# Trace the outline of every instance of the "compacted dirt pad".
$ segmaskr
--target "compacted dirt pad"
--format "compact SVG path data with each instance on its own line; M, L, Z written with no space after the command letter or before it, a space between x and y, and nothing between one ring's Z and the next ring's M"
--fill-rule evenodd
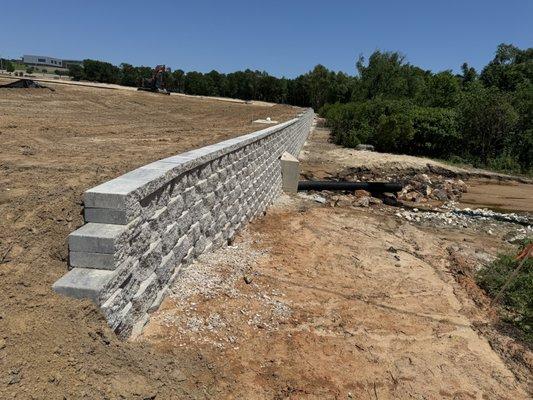
M110 90L48 84L54 91L39 89L1 89L0 98L0 398L34 399L101 399L172 398L189 395L182 390L183 376L180 371L180 359L171 354L155 353L144 345L121 342L115 338L96 308L88 301L77 301L53 294L51 284L67 271L67 235L82 224L81 201L84 190L152 161L263 128L266 125L252 124L253 119L270 117L280 122L292 118L297 112L296 108L281 106L270 107L116 90ZM189 393L193 397L202 397L200 392Z

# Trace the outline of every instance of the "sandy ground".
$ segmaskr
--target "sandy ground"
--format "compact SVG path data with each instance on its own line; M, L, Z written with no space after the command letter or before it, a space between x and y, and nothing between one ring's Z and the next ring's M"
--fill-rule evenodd
M313 399L528 399L532 394L531 367L533 363L531 350L496 329L493 309L471 277L473 271L505 247L498 230L489 236L483 227L469 228L426 226L405 221L396 215L397 208L382 205L365 209L350 207L330 207L296 196L285 196L261 218L250 224L231 246L207 255L183 271L170 294L137 341L152 344L158 349L180 353L187 349L194 349L198 357L186 361L195 368L183 370L188 379L183 383L188 390L204 389L206 398ZM326 165L321 151L323 138L319 132L308 141L303 173L314 176L335 166L335 157ZM350 163L341 158L344 168ZM339 154L351 150L336 149ZM196 367L201 361L207 368Z
M509 210L533 213L533 185L529 184L525 185L520 183L510 181L496 182L493 180L476 180L474 179L469 181L469 191L462 196L461 201L465 206L486 207L494 210L507 211Z
M281 121L290 119L298 110L282 106L265 107L136 92L108 90L51 84L55 92L44 89L0 89L0 398L34 399L145 399L156 393L162 398L185 395L175 358L170 354L153 353L153 349L140 344L120 342L116 339L95 307L89 302L76 301L53 294L51 284L67 271L67 235L82 224L81 201L83 191L102 182L157 159L263 128L266 125L252 124L252 120L269 117Z

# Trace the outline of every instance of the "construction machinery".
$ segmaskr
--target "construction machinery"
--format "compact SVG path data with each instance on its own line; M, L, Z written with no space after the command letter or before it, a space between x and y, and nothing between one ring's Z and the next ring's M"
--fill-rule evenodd
M145 78L142 79L140 87L138 87L138 90L154 92L164 94L170 95L170 91L169 93L164 86L164 75L167 70L166 65L157 65L153 71L152 77L147 79Z

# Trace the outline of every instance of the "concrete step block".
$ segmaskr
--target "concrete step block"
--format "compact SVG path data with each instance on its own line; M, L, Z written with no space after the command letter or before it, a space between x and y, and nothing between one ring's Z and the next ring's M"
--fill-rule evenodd
M85 222L89 222L111 224L124 225L128 224L129 220L127 214L125 210L112 209L102 208L92 208L84 207L84 218Z
M125 225L104 224L96 223L88 223L71 233L68 238L69 246L69 251L80 252L113 254L118 250L120 237L127 230Z
M284 152L280 158L282 177L282 185L283 191L293 193L297 192L300 173L299 161L293 156L289 152Z
M69 251L69 265L73 267L87 268L108 270L112 270L116 269L117 264L114 254L97 253L87 252L83 252Z
M52 287L55 292L71 297L78 298L88 298L98 303L100 293L113 276L115 272L111 271L92 269L78 268L74 268L54 283Z

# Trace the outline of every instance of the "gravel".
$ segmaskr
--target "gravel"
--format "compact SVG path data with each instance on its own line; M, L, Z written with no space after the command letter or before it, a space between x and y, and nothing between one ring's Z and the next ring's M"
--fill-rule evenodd
M434 211L419 211L418 209L398 211L395 215L410 222L419 223L424 225L428 225L446 227L453 227L482 229L489 234L494 234L498 231L503 230L508 230L505 239L510 242L522 239L533 235L533 221L530 216L513 213L501 213L486 209L471 209L467 208L463 209L457 208L453 203L449 203L441 208Z

